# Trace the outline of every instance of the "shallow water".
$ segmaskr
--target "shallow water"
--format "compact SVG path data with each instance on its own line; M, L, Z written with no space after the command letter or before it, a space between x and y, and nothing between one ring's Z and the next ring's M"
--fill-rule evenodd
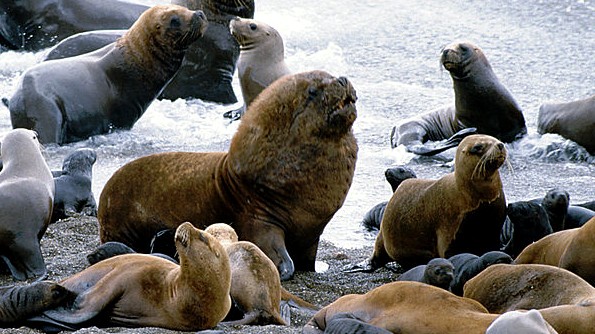
M434 159L419 159L401 149L390 150L389 135L391 127L403 119L454 102L452 82L447 72L442 70L438 60L441 47L457 39L471 40L482 48L496 73L523 109L529 132L527 138L508 146L512 170L503 169L502 177L508 202L540 197L551 187L562 187L570 192L572 202L595 200L595 158L576 145L556 135L539 136L536 132L537 111L540 104L549 101L571 101L595 94L595 4L591 1L531 1L513 0L505 2L456 0L447 2L435 0L417 1L395 0L373 1L269 1L256 2L256 18L274 26L284 36L287 63L294 72L317 69L325 70L337 76L344 75L351 80L358 93L358 118L354 126L354 132L360 146L355 177L346 201L327 226L322 237L342 247L354 247L373 244L373 236L366 234L360 226L361 216L374 205L391 197L390 187L384 179L384 170L394 164L407 164L421 177L436 178L451 170L445 163L455 155L452 150ZM107 180L117 168L134 158L156 152L181 150L196 151L225 151L238 125L224 119L221 113L240 105L226 106L196 100L154 101L132 130L97 136L85 141L60 147L53 145L46 146L46 157L51 169L59 169L65 155L79 147L92 147L98 151L98 160L94 168L93 189L97 198ZM40 59L44 51L34 53L0 52L0 97L10 97L21 73ZM8 110L2 105L0 109L0 136L11 129ZM236 77L234 87L239 100L241 95ZM142 3L155 4L161 2L138 0Z

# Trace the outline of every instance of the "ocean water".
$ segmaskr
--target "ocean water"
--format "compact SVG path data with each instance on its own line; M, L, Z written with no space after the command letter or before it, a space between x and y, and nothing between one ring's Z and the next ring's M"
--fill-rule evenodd
M404 119L454 102L451 77L439 64L439 49L455 40L470 40L481 47L501 81L511 92L523 110L529 133L527 137L507 146L511 168L503 168L501 174L508 202L542 197L549 188L558 187L568 190L573 203L595 199L595 158L576 144L556 135L540 135L536 133L537 111L542 102L571 101L595 94L595 5L594 1L558 0L529 1L513 0L507 2L458 0L448 1L430 0L418 1L396 0L361 1L289 1L257 0L255 18L274 26L283 35L287 63L293 72L319 69L348 77L358 92L358 116L353 129L359 145L356 173L345 203L332 219L321 237L343 247L356 247L373 244L374 237L364 231L360 224L362 216L375 204L390 199L391 190L384 178L384 169L402 163L415 170L419 177L436 178L449 172L454 149L433 158L420 158L408 153L402 148L390 149L389 135L392 127ZM117 168L138 157L163 151L226 151L238 124L222 118L223 113L242 104L227 106L196 100L154 101L132 130L96 136L84 141L62 146L46 145L45 155L51 169L59 169L65 156L77 147L92 147L98 152L98 160L94 167L93 190L97 199L105 183ZM11 96L22 72L40 60L46 50L35 52L0 52L0 97ZM0 137L11 129L9 111L2 105L0 109ZM242 100L237 76L234 81L235 94ZM136 0L151 5L162 1Z

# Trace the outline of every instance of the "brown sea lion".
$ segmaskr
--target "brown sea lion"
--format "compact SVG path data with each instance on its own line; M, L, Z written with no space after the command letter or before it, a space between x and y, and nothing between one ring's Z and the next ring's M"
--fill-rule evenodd
M7 133L1 141L0 155L3 162L3 168L0 173L0 255L10 270L15 279L20 280L47 275L46 267L40 248L40 241L46 230L51 218L54 199L55 186L52 174L42 154L37 135L34 131L23 129L14 129Z
M277 30L263 22L250 19L243 19L238 17L232 20L229 25L232 36L237 40L240 46L240 53L237 64L238 74L241 87L245 110L262 91L266 87L279 78L283 76L292 73L284 61L284 50L283 39Z
M576 274L581 277L592 285L595 285L595 249L595 218L593 218L581 227L557 232L547 236L527 246L518 256L514 262L518 264L530 263L545 264L566 269Z
M62 286L54 282L46 281L39 281L26 285L16 285L0 287L0 327L7 327L20 324L23 320L47 310L60 306L74 299L74 294Z
M436 180L415 178L404 180L394 193L387 206L375 244L373 255L366 262L356 266L354 270L370 271L380 267L393 260L406 269L425 263L435 257L444 257L445 253L455 236L465 214L475 209L482 203L488 203L497 200L502 192L502 185L498 169L506 160L507 153L503 143L493 137L486 135L470 135L464 139L457 148L454 171Z
M582 146L591 154L595 154L595 131L592 130L595 128L595 95L579 100L565 103L545 104L541 105L538 112L537 129L539 134L550 133L558 134L577 143Z
M223 222L233 226L240 238L255 243L275 264L282 280L290 279L295 269L313 271L319 238L326 225L345 200L353 178L358 147L352 132L352 125L356 118L356 91L345 77L336 78L323 71L313 71L286 76L267 87L251 105L234 135L228 152L208 153L175 152L156 154L135 160L122 167L108 180L100 196L98 214L101 242L120 241L141 252L147 252L152 238L160 230L174 228L182 221L189 221L200 227Z
M579 304L588 301L595 302L595 288L575 274L567 270L548 265L532 264L496 264L489 267L467 282L464 287L464 297L476 300L486 307L489 312L498 313L521 309L542 309L554 306Z
M203 34L208 23L202 11L191 11L184 7L173 5L153 6L144 12L122 38L116 42L94 52L75 57L39 63L25 71L9 104L12 126L37 130L41 143L66 143L85 139L91 136L119 129L130 129L178 70L188 46Z
M328 323L334 316L340 313L348 313L364 323L384 329L394 333L412 334L441 333L458 334L484 334L488 326L498 315L491 314L479 303L471 299L460 297L437 287L417 282L392 282L374 289L363 295L352 294L341 297L318 312L303 328L303 334L324 333Z
M180 257L179 265L158 257L144 254L128 254L116 256L99 262L59 283L78 295L72 306L57 308L44 312L45 316L59 323L74 326L93 326L157 327L185 331L198 330L212 328L224 318L231 306L230 292L231 274L228 255L222 245L211 235L193 227L189 222L180 225L176 230L175 241Z
M510 93L500 82L483 52L477 45L469 42L453 42L442 50L441 63L450 74L453 81L455 100L454 106L445 107L406 120L394 128L391 134L391 146L405 145L408 151L418 154L427 155L439 153L441 148L448 148L456 146L463 136L454 136L460 131L466 128L476 128L477 133L490 135L504 142L511 142L525 135L527 131L524 118L521 110ZM425 143L429 141L440 141L452 137L444 144L438 145L438 150Z

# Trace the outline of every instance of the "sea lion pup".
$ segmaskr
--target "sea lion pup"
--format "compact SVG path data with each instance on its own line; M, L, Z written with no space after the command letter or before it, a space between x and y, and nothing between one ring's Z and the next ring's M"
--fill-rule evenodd
M501 250L512 257L516 257L526 246L552 233L553 231L549 221L547 213L541 205L532 201L520 201L509 203L507 209L507 219L504 223L500 232Z
M490 135L506 143L515 141L527 133L524 117L521 110L508 90L500 82L483 52L478 46L471 42L452 42L442 50L441 62L445 69L449 71L452 79L455 96L454 106L443 107L422 115L406 120L392 130L391 137L392 148L402 144L411 152L418 154L424 154L426 150L431 154L435 154L425 142L430 141L439 141L450 137L465 128L476 128L477 133ZM463 136L455 137L446 142L457 144Z
M574 204L574 206L579 206L590 210L595 211L595 201L590 201L582 203Z
M62 144L86 139L91 136L110 132L116 129L130 129L173 77L179 68L189 44L201 37L207 26L206 16L200 11L191 11L184 7L173 5L159 5L146 10L127 32L118 41L96 51L75 57L39 63L25 71L9 104L12 126L37 130L41 142Z
M193 227L191 223L185 222L177 228L175 239L176 246L180 255L180 266L158 257L144 254L125 254L102 261L60 282L61 285L77 294L77 297L72 305L50 310L43 313L47 317L59 323L74 326L93 326L158 327L175 330L190 331L212 328L222 320L230 309L231 301L229 295L231 280L231 274L228 255L222 245L211 235Z
M592 218L595 217L595 211L587 208L576 205L569 205L567 214L565 218L565 228L567 229L578 228L582 226Z
M553 232L557 232L566 229L565 223L568 212L570 201L570 197L568 192L562 189L556 188L548 190L545 196L540 202L541 205L545 210L547 214L550 225L552 228Z
M495 264L502 263L510 264L514 261L508 254L498 251L491 251L479 256L468 253L464 253L453 256L448 259L454 266L454 276L449 290L456 295L463 296L463 288L465 283L488 267Z
M51 223L53 223L60 219L70 217L79 213L92 216L97 216L97 208L95 199L92 190L92 169L93 165L96 161L97 156L95 150L88 148L80 148L71 153L64 159L61 171L54 172L55 194Z
M236 39L240 46L240 53L237 64L238 75L240 82L244 104L243 110L247 108L263 89L282 76L292 73L284 61L284 50L283 39L277 30L263 22L251 19L244 19L237 17L230 21L229 28L233 37ZM243 111L233 118L240 118Z
M74 294L62 286L54 282L46 281L38 281L33 283L25 285L16 285L0 287L0 327L13 327L22 325L22 321L32 316L64 304L74 299Z
M15 129L8 132L1 141L0 152L3 162L3 168L0 173L0 255L9 268L13 277L18 280L45 276L47 272L45 263L40 248L40 241L46 230L51 218L55 187L52 174L42 154L37 135L34 131L23 129Z
M545 104L541 105L539 109L537 123L537 130L539 134L550 133L554 133L571 140L582 146L591 154L595 154L595 133L593 130L595 127L595 94L586 98L579 100L565 103Z
M566 269L576 274L581 277L592 285L595 285L595 251L595 218L593 218L580 228L571 229L557 232L547 236L527 246L518 256L515 260L516 264L533 263L545 264Z
M489 325L498 315L489 314L481 304L471 299L460 297L437 287L417 282L391 282L376 288L363 295L353 294L343 296L319 311L303 328L303 334L324 333L330 319L340 313L350 313L357 319L373 326L379 327L394 333L411 333L422 334L431 333L472 334L483 334Z
M350 82L344 77L336 78L323 71L312 71L283 77L264 90L249 108L231 141L229 151L213 153L175 152L155 154L135 160L123 166L108 180L100 196L98 212L101 242L120 241L140 252L148 252L150 239L160 230L177 227L181 218L202 227L221 222L231 224L241 240L254 242L275 264L282 280L290 279L295 269L313 271L319 238L325 226L343 203L353 178L358 147L352 132L352 125L356 118L356 93Z
M375 244L371 258L355 266L352 271L372 271L394 260L405 270L417 265L425 263L435 257L443 257L454 237L465 214L475 209L482 203L495 201L503 190L498 170L505 161L507 154L503 143L493 137L485 135L470 135L464 139L457 148L454 171L436 180L414 178L403 181L394 193L387 206Z
M406 271L397 278L397 281L415 281L431 285L450 291L450 286L454 277L454 266L449 260L442 258L435 258L430 260L427 265L420 265Z
M464 297L473 299L481 303L490 313L503 313L509 311L521 309L542 309L554 306L579 304L585 302L593 302L595 297L595 288L575 274L567 270L547 265L535 264L496 264L489 267L467 282L464 287Z

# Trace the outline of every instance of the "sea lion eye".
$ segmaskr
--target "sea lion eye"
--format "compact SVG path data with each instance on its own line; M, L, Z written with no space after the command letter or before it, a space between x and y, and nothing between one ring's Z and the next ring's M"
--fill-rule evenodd
M177 16L175 16L171 18L170 23L170 27L175 28L179 28L181 26L181 22L179 17Z
M313 99L318 95L318 91L316 87L309 87L308 92L308 99L312 100Z
M475 144L469 151L469 153L477 154L481 154L482 153L484 148L483 144Z
M253 30L253 31L257 29L257 25L254 23L250 23L250 25L249 25L251 30Z

